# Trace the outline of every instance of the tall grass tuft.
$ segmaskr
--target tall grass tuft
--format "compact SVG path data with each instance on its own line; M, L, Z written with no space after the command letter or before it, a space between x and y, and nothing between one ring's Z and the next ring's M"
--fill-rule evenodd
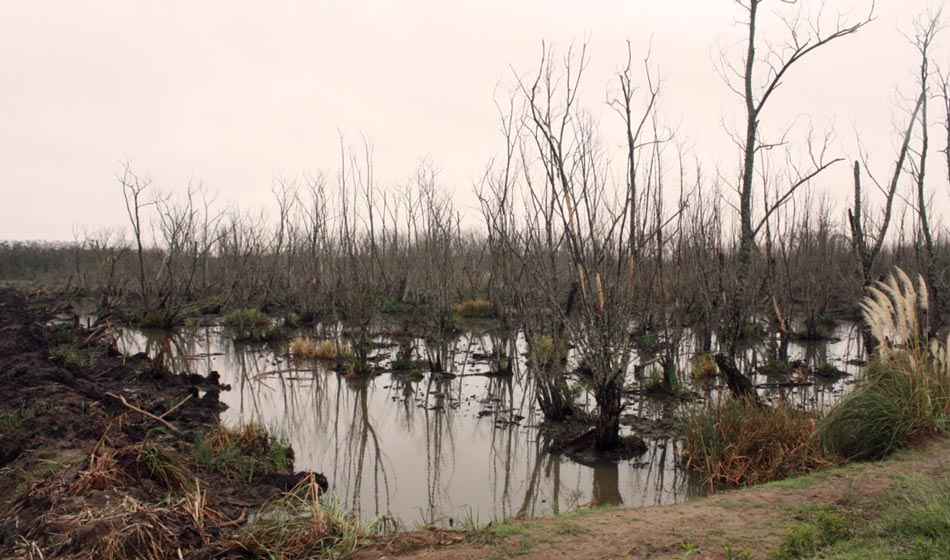
M936 339L930 339L926 318L929 307L928 288L921 277L916 286L902 270L896 268L893 274L870 289L862 304L866 324L880 345L866 368L866 381L850 395L836 405L816 427L814 438L825 453L850 460L869 460L881 458L921 437L940 432L947 432L950 427L950 382L948 345Z
M925 436L947 431L950 426L950 385L946 376L938 374L930 357L925 353L905 350L878 353L868 364L865 383L831 409L816 427L814 438L824 453L850 460L870 460L879 459L904 446Z
M687 445L684 452L688 467L702 473L709 484L724 483L737 485L758 484L804 473L827 464L819 449L809 438L815 425L813 416L783 404L764 406L750 399L727 398L708 407L688 414L683 422Z

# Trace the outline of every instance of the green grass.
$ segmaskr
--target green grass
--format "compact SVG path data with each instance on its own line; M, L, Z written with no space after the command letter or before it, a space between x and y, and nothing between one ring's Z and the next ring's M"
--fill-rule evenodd
M833 560L919 560L950 557L950 479L917 477L898 485L879 499L873 517L869 519L850 517L838 510L828 507L817 510L806 520L791 528L774 560L822 559Z
M230 311L223 316L223 323L227 326L243 329L253 327L266 327L271 324L271 320L269 316L258 309L254 308L244 308Z
M15 430L19 428L28 420L35 417L37 413L36 409L22 409L18 411L0 415L0 435L5 434L6 432Z
M95 366L96 362L96 351L89 349L81 349L71 344L61 344L54 347L50 350L50 354L56 359L66 364L70 364L83 368L89 368Z
M500 522L502 523L493 524L488 528L491 534L494 536L502 538L508 538L514 536L525 535L529 532L527 528L524 524L516 523L512 523Z
M193 461L198 468L207 472L215 472L249 481L262 474L288 471L293 468L293 453L289 442L282 436L270 434L258 424L251 423L238 430L221 427L217 430L196 437L193 447Z

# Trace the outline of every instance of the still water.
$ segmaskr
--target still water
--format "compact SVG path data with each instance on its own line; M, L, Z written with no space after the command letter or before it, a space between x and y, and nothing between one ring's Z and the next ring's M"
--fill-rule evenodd
M236 344L226 327L198 325L171 333L127 330L121 335L124 352L155 351L169 339L173 369L204 374L216 369L230 389L219 396L228 407L221 420L232 427L256 421L289 439L296 453L295 468L320 472L328 478L331 492L364 520L382 517L407 527L433 522L443 525L555 514L589 503L636 506L676 503L705 490L680 464L681 443L672 436L654 433L647 437L648 450L640 457L625 461L583 464L547 451L547 442L537 427L543 418L534 401L531 375L525 375L523 336L515 342L520 354L511 377L490 377L492 352L498 340L484 333L469 330L452 342L445 376L426 375L422 381L412 381L387 373L364 380L348 380L316 361L298 361L289 357L286 346ZM763 375L755 378L763 394L791 402L802 408L825 408L846 393L858 370L847 362L861 355L856 328L844 326L836 333L840 340L816 345L791 345L790 357L813 365L831 363L853 375L832 381L803 380L793 386L779 386ZM692 404L672 404L629 393L625 416L630 421L669 421L686 406L717 397L717 389L696 390L702 396ZM375 340L374 356L379 370L385 370L399 348L396 341L382 337ZM578 403L593 409L592 399L582 393ZM754 363L762 357L751 350L743 359ZM638 385L632 371L627 383ZM684 347L685 358L693 353Z

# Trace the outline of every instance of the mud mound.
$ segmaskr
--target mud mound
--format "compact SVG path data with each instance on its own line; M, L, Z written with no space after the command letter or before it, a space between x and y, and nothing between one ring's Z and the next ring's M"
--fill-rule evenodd
M235 544L254 511L289 490L308 475L292 471L293 450L275 448L265 432L255 427L253 446L234 445L227 449L197 446L213 435L229 433L217 421L221 408L217 379L171 373L145 355L126 357L116 352L111 325L82 329L69 322L56 322L16 290L0 287L0 386L4 390L0 403L0 557L140 558L213 558L246 556ZM317 475L309 477L325 489L327 479Z

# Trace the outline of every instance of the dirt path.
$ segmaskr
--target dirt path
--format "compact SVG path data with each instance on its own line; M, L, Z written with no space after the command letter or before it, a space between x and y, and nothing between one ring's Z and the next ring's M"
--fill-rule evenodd
M810 507L833 504L860 514L868 511L903 477L918 475L944 477L950 462L950 441L936 441L919 450L905 452L887 462L849 466L775 484L727 492L677 505L671 506L576 512L565 516L503 524L455 545L429 547L399 554L413 539L397 540L387 548L361 551L353 557L362 560L389 558L414 558L432 560L494 559L512 558L533 559L576 559L613 558L690 559L769 558L780 545L797 516Z

